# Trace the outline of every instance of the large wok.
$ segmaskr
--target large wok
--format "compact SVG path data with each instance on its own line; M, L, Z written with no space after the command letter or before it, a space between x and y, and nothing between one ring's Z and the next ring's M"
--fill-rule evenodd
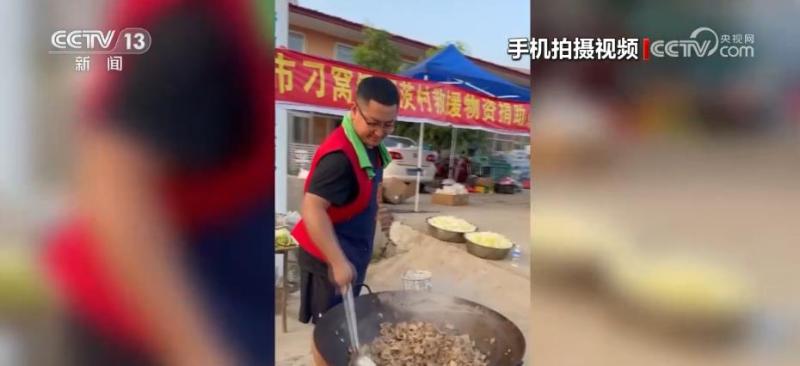
M525 341L522 333L516 325L502 315L484 306L464 299L423 291L391 291L372 293L355 298L359 340L362 345L370 344L378 335L381 322L421 321L430 322L441 326L452 325L458 334L468 334L481 352L488 355L489 366L521 366L525 350ZM318 320L313 334L315 348L328 366L347 366L350 360L348 350L350 346L347 331L343 304L339 304L327 312ZM489 341L494 337L494 342Z

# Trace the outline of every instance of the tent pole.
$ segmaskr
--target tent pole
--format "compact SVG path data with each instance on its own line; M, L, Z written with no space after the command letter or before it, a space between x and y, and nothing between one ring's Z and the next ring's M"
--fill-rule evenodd
M415 189L415 205L414 212L419 212L420 186L421 182L422 166L423 144L424 130L425 124L424 122L420 124L419 142L418 151L417 174ZM423 76L424 80L428 81L428 76L427 74Z
M420 187L421 183L422 167L423 146L424 140L424 133L425 123L421 123L420 126L419 141L418 150L417 173L416 181L415 200L415 205L414 212L419 212Z
M448 179L454 179L453 177L455 169L454 164L455 159L456 143L456 137L457 131L455 126L452 127L451 144L449 160L449 170Z
M275 188L275 212L284 214L288 212L288 203L287 198L288 194L288 179L289 147L289 128L290 124L289 111L285 106L279 105L275 107L275 166L274 180Z

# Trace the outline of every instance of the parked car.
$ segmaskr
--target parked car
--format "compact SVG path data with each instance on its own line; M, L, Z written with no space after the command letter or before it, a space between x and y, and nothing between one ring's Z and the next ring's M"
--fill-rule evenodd
M388 150L392 158L392 162L384 169L384 177L389 178L396 178L406 182L416 182L416 169L418 160L419 148L417 143L412 139L400 136L391 135L384 138L384 143ZM433 151L427 150L423 150L421 183L428 183L433 181L436 170L435 163L436 159L436 155Z

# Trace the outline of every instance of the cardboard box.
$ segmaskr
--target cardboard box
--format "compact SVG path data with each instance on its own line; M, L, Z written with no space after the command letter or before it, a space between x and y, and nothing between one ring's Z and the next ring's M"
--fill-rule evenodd
M437 193L432 194L432 203L435 204L453 206L459 206L468 205L469 196L468 194L454 195L445 194Z

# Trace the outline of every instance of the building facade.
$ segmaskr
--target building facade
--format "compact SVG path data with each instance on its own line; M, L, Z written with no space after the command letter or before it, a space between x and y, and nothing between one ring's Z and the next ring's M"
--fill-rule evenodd
M353 58L354 48L364 40L363 31L365 25L300 6L295 0L289 4L289 23L288 48L303 53L350 63L355 63ZM310 160L309 154L313 155L313 151L336 126L341 117L314 113L289 112L289 173L294 174ZM398 35L390 34L392 43L400 52L404 67L409 67L424 59L426 51L437 46L421 42ZM503 78L519 85L528 87L530 82L528 71L495 64L472 57L471 61ZM526 136L521 138L497 135L492 145L498 150L508 150L528 140Z

